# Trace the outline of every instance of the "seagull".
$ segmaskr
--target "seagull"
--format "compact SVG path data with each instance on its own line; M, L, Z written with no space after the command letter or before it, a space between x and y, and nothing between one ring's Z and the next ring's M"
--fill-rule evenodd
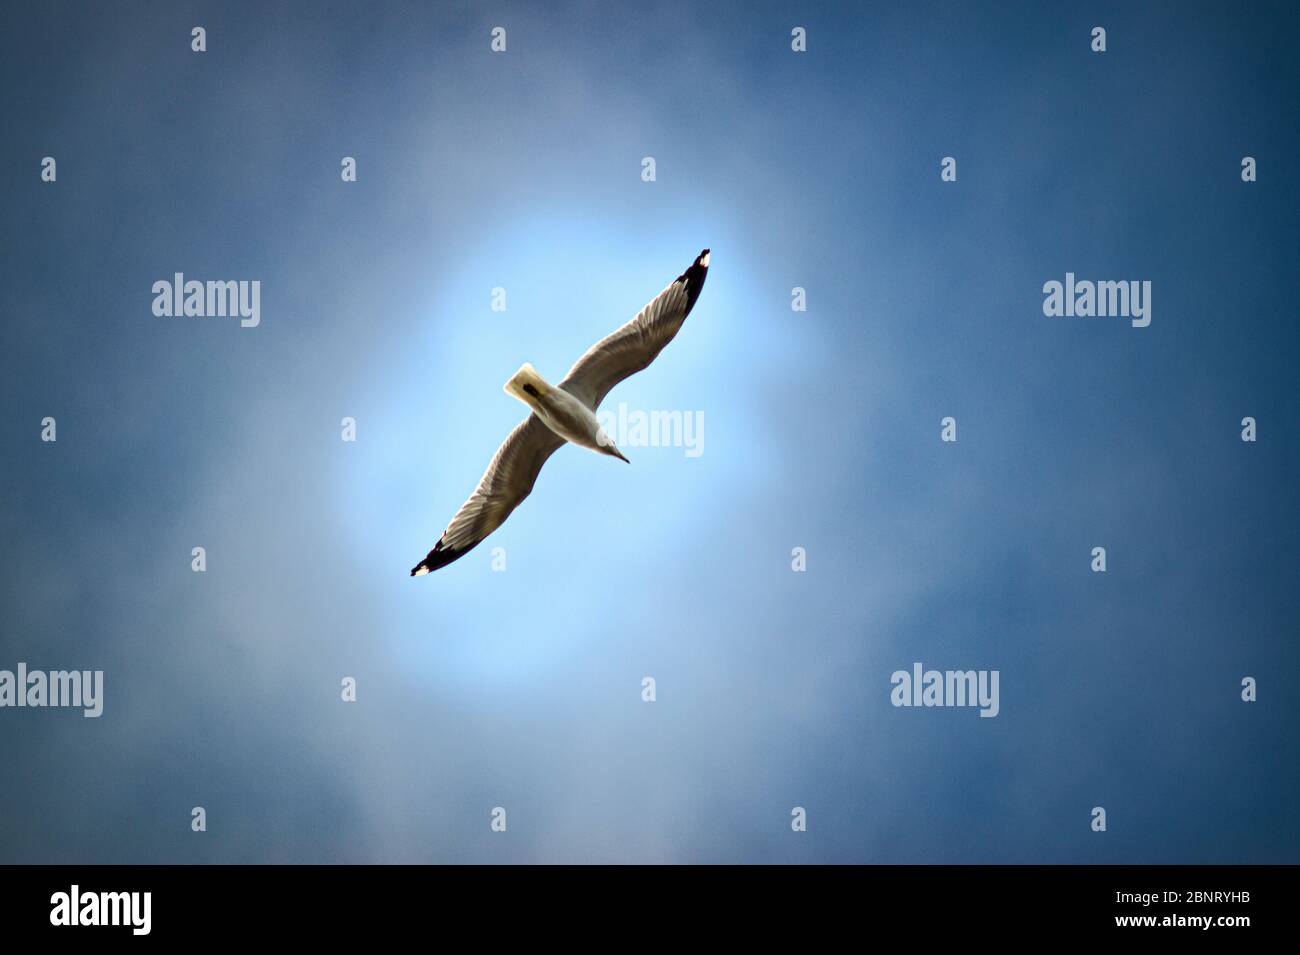
M710 250L704 249L689 268L651 301L633 319L591 347L556 386L549 385L529 362L524 364L504 385L505 392L530 406L530 416L514 428L496 452L472 495L459 509L431 551L410 572L411 576L423 576L464 556L501 525L532 490L542 466L557 449L567 442L628 462L626 458L600 426L594 413L610 390L626 378L648 367L678 332L697 301L708 273Z

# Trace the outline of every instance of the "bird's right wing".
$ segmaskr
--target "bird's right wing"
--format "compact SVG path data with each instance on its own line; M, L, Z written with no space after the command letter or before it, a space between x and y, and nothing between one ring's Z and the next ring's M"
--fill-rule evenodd
M513 510L531 493L537 477L546 460L564 443L564 439L553 432L533 413L515 428L498 449L474 492L455 515L437 543L424 559L411 570L411 576L420 576L453 562L473 548L504 522Z
M575 363L559 386L595 411L611 389L624 379L648 366L679 331L698 298L707 274L710 252L705 248L688 269L649 303L630 321L594 345Z

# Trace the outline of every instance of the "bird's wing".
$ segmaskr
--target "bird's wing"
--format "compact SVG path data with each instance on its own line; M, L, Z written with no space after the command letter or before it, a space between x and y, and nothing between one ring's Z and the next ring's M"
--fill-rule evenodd
M710 250L704 249L688 269L648 304L629 322L593 346L575 363L558 386L583 402L594 411L612 388L627 377L647 367L678 332L699 296L707 274Z
M504 522L509 515L530 493L545 461L564 443L563 439L548 428L534 413L513 430L498 449L474 492L455 515L437 543L424 559L411 570L411 576L420 576L453 562L473 548Z

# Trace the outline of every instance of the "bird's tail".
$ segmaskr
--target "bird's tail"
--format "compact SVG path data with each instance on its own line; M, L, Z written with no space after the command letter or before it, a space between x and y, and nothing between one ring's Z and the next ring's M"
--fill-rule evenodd
M552 389L530 363L525 363L519 369L504 385L505 392L530 405Z

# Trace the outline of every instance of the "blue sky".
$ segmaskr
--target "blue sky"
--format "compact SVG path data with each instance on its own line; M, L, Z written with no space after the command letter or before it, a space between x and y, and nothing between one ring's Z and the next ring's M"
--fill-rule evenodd
M118 10L59 3L5 7L0 52L5 128L3 471L0 667L104 669L105 712L0 709L0 862L1297 862L1296 504L1296 14L1287 5L1147 4L668 5L460 6L419 4L143 5ZM554 382L586 347L628 318L707 246L714 250L708 285L682 332L652 367L612 392L613 405L702 412L706 453L630 447L631 466L567 447L550 459L531 497L487 544L430 578L409 578L523 410L500 386L526 360ZM928 667L1000 671L1000 714L890 706L890 674L919 660ZM151 283L175 274L262 282L262 324L153 316ZM1152 323L1044 317L1042 285L1071 271L1083 278L1152 281ZM791 27L807 27L808 53L790 52ZM340 157L357 157L359 181L340 181ZM1258 679L1259 702L1240 701L1241 677ZM207 27L208 52L190 52L192 26ZM1107 808L1108 832L1089 831L1091 807ZM489 831L492 807L508 809L508 832ZM942 417L958 420L957 443L938 440ZM941 157L957 158L958 181L940 182ZM207 809L208 832L190 832L191 807ZM58 442L38 440L44 416L58 419ZM808 832L791 832L791 807L807 808ZM1244 415L1258 419L1258 442L1239 440ZM341 677L357 679L357 703L339 700ZM341 417L357 418L358 441L340 441ZM505 54L488 50L495 25L508 29ZM57 183L39 181L45 155L57 158ZM1258 182L1239 179L1245 155L1258 159ZM508 570L492 572L490 547L506 547ZM1088 48L1095 25L1108 29L1104 55ZM208 549L207 573L189 570L196 545ZM641 157L656 157L657 181L641 182ZM792 287L807 288L807 312L790 310ZM658 701L641 702L642 677L657 679ZM790 571L794 546L807 548L807 572ZM1109 570L1088 571L1099 544Z

